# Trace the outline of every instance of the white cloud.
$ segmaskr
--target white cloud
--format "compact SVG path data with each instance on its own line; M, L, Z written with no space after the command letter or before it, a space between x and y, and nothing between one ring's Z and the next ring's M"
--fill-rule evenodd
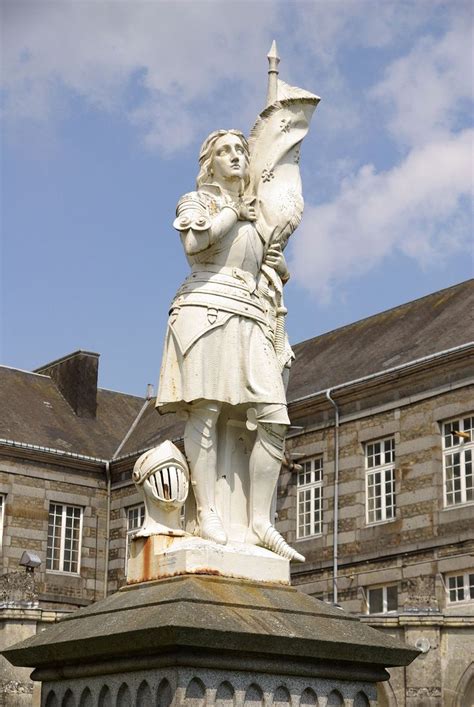
M122 111L135 123L146 129L146 143L169 150L171 144L186 145L200 129L200 116L192 107L196 100L219 102L215 93L224 81L246 80L263 94L266 68L265 54L270 43L272 26L277 9L270 3L237 4L225 2L182 2L105 0L94 2L30 2L7 0L3 5L4 24L2 58L2 86L5 92L4 116L12 121L21 118L49 121L55 119L59 95L66 88L100 109ZM138 80L142 96L130 100L130 85ZM261 73L254 68L261 65Z
M402 2L398 0L351 0L333 0L329 2L303 2L298 4L298 31L301 43L316 56L327 65L333 64L338 55L340 49L351 47L384 48L414 33L441 4L441 0Z
M367 164L355 171L342 182L339 192L332 200L317 206L308 205L300 231L295 237L293 255L293 272L300 283L326 301L331 299L334 287L373 269L392 253L398 251L417 261L421 267L431 266L456 252L469 250L472 233L472 211L466 203L472 196L474 136L467 119L466 104L472 97L472 68L469 39L470 25L461 18L455 18L450 29L441 38L421 37L407 54L393 62L387 69L383 80L369 91L369 95L388 104L387 125L389 131L403 151L400 161L388 170L377 172L373 165Z
M179 146L184 147L201 131L207 104L221 120L236 115L241 126L254 117L246 113L241 120L238 113L249 94L258 110L257 96L263 97L265 90L265 54L275 32L296 54L283 64L283 72L289 79L301 56L312 56L311 66L300 66L300 73L308 75L308 85L330 97L321 126L329 126L328 133L355 132L359 118L358 96L351 95L347 81L338 67L339 52L350 46L382 47L393 43L399 36L412 33L425 18L424 3L363 0L335 0L295 3L234 0L3 0L2 87L5 91L4 116L13 123L21 118L53 123L73 105L64 99L64 88L83 98L96 108L120 112L138 126L147 146L169 152ZM240 82L245 85L246 96L236 107L223 86L227 82ZM138 83L141 90L130 99L130 85ZM430 0L430 8L437 7L438 1ZM234 100L240 100L236 90Z
M307 207L303 222L295 237L292 271L301 284L328 302L335 286L367 272L396 249L426 265L469 247L470 232L469 217L461 208L461 201L472 193L472 169L471 150L474 134L470 129L413 150L399 165L386 172L376 173L373 166L366 165L343 183L339 195L331 203Z
M443 22L445 17L455 13L458 0L448 9L442 0L364 0L320 0L292 4L290 29L294 43L305 49L292 59L292 64L304 69L303 73L311 78L309 83L315 92L322 96L323 102L318 118L317 128L325 143L331 149L336 148L341 139L350 138L353 144L362 143L374 118L371 105L363 88L367 83L366 73L369 60L371 73L382 71L388 55L409 45L425 26Z
M454 126L459 112L466 108L464 101L472 101L473 79L473 65L471 56L472 40L472 26L469 15L457 18L453 28L441 38L428 36L420 40L410 52L390 65L386 71L383 81L372 90L371 95L386 103L391 113L388 126L395 138L406 145L417 145L428 142Z
M68 109L64 88L102 110L121 112L136 126L149 148L168 152L185 147L211 122L246 127L252 117L255 96L264 94L266 52L275 29L279 29L289 47L304 47L301 57L311 54L311 76L308 60L284 56L283 77L291 80L306 73L308 81L297 81L323 95L326 127L336 136L346 131L357 140L357 130L371 129L361 121L362 101L368 98L387 109L385 127L405 152L398 165L379 173L370 164L357 170L352 153L334 157L334 175L328 174L328 182L351 170L335 198L326 204L307 206L304 221L294 239L294 273L303 285L329 298L332 284L369 270L397 248L422 264L463 246L469 218L459 205L470 190L470 132L460 132L462 111L471 92L472 64L469 60L469 4L458 1L447 4L437 0L409 2L342 1L285 3L212 0L190 2L126 0L54 1L4 0L3 9L2 87L5 93L4 114L7 120L33 119L50 124ZM393 49L398 41L413 45L386 69L382 81L364 94L362 88L352 90L340 60L347 48ZM452 24L442 37L428 35L413 44L415 34L440 9ZM314 129L324 124L324 116L318 111ZM377 125L380 139L385 126ZM233 81L234 91L225 89Z

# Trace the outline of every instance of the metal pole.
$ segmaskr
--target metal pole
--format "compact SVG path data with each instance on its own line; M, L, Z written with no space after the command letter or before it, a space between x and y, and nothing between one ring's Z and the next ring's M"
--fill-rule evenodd
M337 586L338 576L338 529L339 507L339 409L337 403L331 398L331 389L327 389L326 394L327 398L333 406L335 411L334 438L334 501L333 524L333 603L338 604L338 590Z

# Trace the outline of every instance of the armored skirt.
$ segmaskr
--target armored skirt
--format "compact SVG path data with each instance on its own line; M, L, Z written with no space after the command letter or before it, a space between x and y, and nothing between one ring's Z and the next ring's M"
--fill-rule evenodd
M196 320L204 316L209 317L209 311L203 307L182 307L177 316L172 310L166 336L157 402L159 412L176 411L185 404L204 399L234 405L264 403L287 405L281 371L272 342L268 339L263 325L249 318L235 314L218 312L210 314L211 322L207 331L190 342L183 342L179 334L189 320L191 328L196 325Z

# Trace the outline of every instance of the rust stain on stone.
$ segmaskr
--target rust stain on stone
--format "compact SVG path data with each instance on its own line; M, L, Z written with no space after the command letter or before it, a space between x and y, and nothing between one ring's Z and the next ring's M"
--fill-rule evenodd
M143 579L147 579L150 574L151 544L151 539L149 536L145 541L143 548L143 575L144 575Z

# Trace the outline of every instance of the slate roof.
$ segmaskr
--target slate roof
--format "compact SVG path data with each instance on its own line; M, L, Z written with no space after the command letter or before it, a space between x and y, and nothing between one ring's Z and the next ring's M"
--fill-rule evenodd
M474 341L474 279L456 285L297 344L293 346L296 356L291 372L288 393L289 401L378 372Z
M0 371L0 386L2 402L0 404L0 437L20 442L28 443L105 459L110 459L135 419L144 402L143 398L98 388L97 394L97 418L91 419L77 416L63 397L50 377L1 366Z
M292 368L288 393L289 402L313 393L474 341L474 280L470 280L308 340L295 345L296 360ZM97 418L91 419L77 416L61 394L52 379L48 376L0 366L0 437L106 459L110 459L132 425L144 403L144 398L98 388ZM150 400L138 424L120 451L121 456L149 448L161 440L181 438L184 424L173 414L159 416Z
M174 414L168 413L164 415L160 415L155 408L155 400L150 400L140 421L136 428L132 433L121 450L119 456L124 456L134 452L148 449L162 441L168 439L172 441L182 438L184 430L184 422Z

